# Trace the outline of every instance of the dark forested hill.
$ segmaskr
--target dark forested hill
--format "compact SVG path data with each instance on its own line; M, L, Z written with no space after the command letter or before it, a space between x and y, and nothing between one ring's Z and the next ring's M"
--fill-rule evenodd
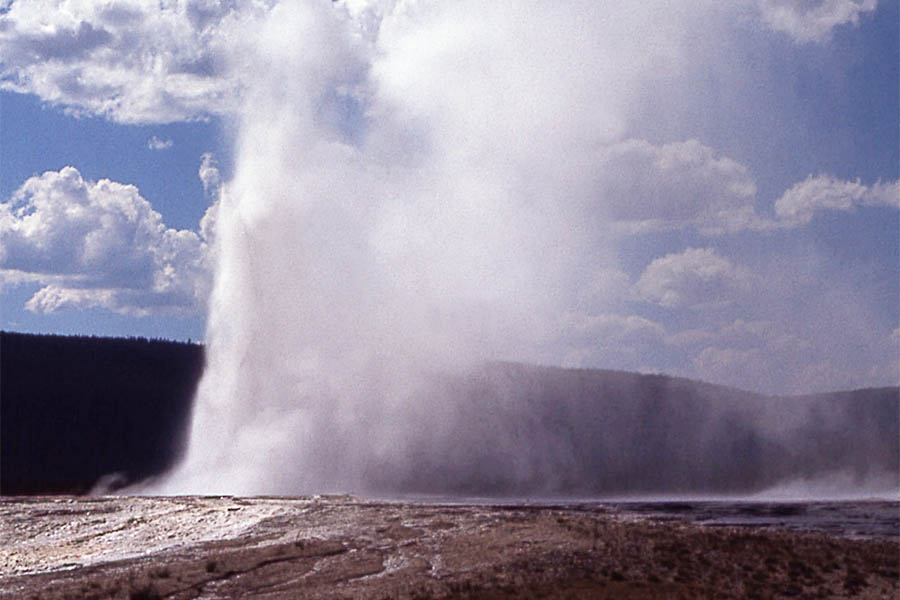
M830 489L862 493L875 481L895 490L900 484L900 390L896 387L796 397L772 397L674 377L599 370L576 370L493 362L464 375L435 375L416 402L409 402L399 420L387 419L403 442L399 455L380 460L363 439L335 447L334 428L314 426L304 447L325 449L304 467L322 470L321 481L340 467L365 465L365 486L373 491L497 495L549 494L572 495L753 493L796 482L832 481ZM120 473L124 484L163 472L176 461L184 444L194 394L205 361L199 345L147 340L0 334L0 492L6 495L86 492L103 476Z
M0 492L5 495L45 493L84 492L103 475L118 473L128 482L161 472L173 463L184 443L193 394L203 369L203 349L199 345L136 338L122 339L36 335L0 332Z

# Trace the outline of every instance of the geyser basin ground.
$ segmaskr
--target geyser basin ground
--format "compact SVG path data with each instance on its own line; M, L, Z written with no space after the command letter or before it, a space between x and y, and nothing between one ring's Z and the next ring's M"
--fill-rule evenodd
M3 524L0 551L0 596L22 598L232 598L244 596L271 598L389 598L456 597L486 598L571 597L585 598L812 597L895 598L900 587L897 560L900 542L897 537L853 538L819 533L742 527L702 527L678 518L642 518L601 504L503 505L367 501L346 497L179 497L19 497L0 500Z

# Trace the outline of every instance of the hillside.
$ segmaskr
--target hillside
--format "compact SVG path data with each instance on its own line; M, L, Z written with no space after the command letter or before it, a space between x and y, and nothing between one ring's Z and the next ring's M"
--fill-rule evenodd
M424 390L429 401L407 405L396 429L402 442L393 455L368 452L364 439L356 448L334 446L331 434L313 432L311 443L329 448L322 470L362 465L364 491L375 493L422 493L480 495L579 495L752 493L797 481L833 481L844 490L879 482L891 490L900 485L900 392L896 387L787 398L771 397L674 377L599 370L574 370L492 362L465 376L435 375ZM176 461L184 445L194 392L203 368L203 349L196 345L161 341L27 335L0 333L0 490L4 495L87 492L102 476L118 472L123 484L163 472Z
M127 482L162 472L174 462L183 446L193 395L204 365L202 346L138 338L122 339L36 335L1 332L0 337L0 491L4 495L75 492L86 492L102 476L119 472Z
M488 364L468 378L448 378L439 386L446 401L428 403L430 415L419 415L421 426L430 432L418 440L411 463L404 466L405 488L438 493L585 495L671 494L747 494L798 482L851 493L872 486L896 490L900 484L900 389L893 387L795 397L772 397L675 377L600 370L572 370L505 363ZM398 474L389 466L382 483L386 489Z

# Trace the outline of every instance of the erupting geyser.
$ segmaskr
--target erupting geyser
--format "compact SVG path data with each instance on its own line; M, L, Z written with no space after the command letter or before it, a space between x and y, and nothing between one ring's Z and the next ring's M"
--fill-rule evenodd
M231 66L248 83L237 128L234 178L224 186L216 220L217 265L208 326L208 366L196 400L189 446L183 463L156 489L163 492L248 494L388 491L547 492L598 490L601 455L624 474L627 465L660 470L652 461L674 442L658 439L642 465L622 460L616 446L632 425L668 414L645 403L609 411L606 434L602 423L579 419L580 404L562 392L557 414L534 412L535 392L511 366L480 367L487 359L561 363L566 347L559 333L573 303L603 307L603 293L582 293L589 274L616 265L616 230L604 222L609 210L592 157L625 138L642 87L651 79L680 69L687 43L680 33L695 16L690 6L657 10L663 2L605 3L602 11L592 2L409 2L361 3L293 2L275 8L252 38L238 42ZM685 453L685 461L728 440L736 456L777 457L776 449L752 435L767 420L744 409L709 416L702 401L688 412L746 437L705 433ZM725 465L717 463L689 478L660 476L648 489L687 487Z
M640 66L597 59L604 51L647 61L663 57L662 48L645 56L644 45L619 33L611 40L595 36L605 22L580 5L516 11L479 3L405 3L355 12L318 1L278 6L232 67L252 74L238 128L235 177L224 190L217 220L218 262L209 323L209 364L199 392L186 462L165 489L241 492L359 489L371 464L402 461L411 437L421 437L414 421L432 411L423 375L468 367L473 361L492 357L537 358L554 305L589 244L594 262L606 252L600 232L569 228L571 218L583 220L584 202L579 196L579 155L622 132L621 106ZM632 23L639 23L643 12L616 10Z

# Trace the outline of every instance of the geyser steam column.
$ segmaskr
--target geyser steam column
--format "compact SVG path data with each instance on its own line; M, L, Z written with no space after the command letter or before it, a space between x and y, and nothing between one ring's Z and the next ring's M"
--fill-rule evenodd
M365 225L378 203L358 150L346 141L339 109L357 110L351 93L359 89L367 69L346 25L322 2L276 7L252 43L243 69L249 85L240 122L235 177L223 193L217 224L218 261L208 329L209 363L198 394L186 461L166 484L166 489L206 493L215 492L242 493L318 491L346 485L357 476L345 470L353 464L348 454L357 441L345 431L363 415L349 413L347 391L363 392L360 372L387 319L379 312L381 292L368 255ZM378 350L388 356L392 349L382 342Z
M218 260L208 326L208 366L198 394L186 460L161 486L167 492L254 494L365 490L375 477L383 488L395 476L399 486L407 456L439 426L441 411L451 411L429 385L433 373L465 368L471 360L494 358L554 361L548 334L586 268L615 259L611 240L600 233L589 165L592 148L622 137L631 93L647 70L672 68L675 15L652 6L609 5L600 12L593 2L545 3L469 2L329 3L310 0L278 6L235 53L234 65L248 85L240 118L235 177L224 189L217 224Z

